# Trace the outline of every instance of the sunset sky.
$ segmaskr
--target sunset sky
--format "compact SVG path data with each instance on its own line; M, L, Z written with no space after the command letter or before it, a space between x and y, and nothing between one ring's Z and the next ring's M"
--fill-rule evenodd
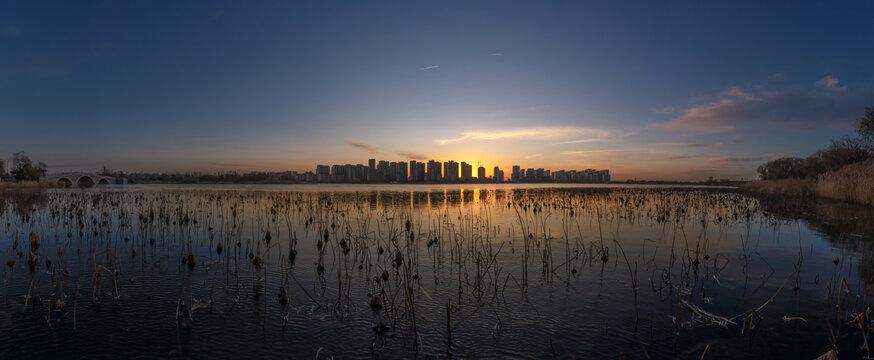
M508 170L513 165L554 169L610 168L614 180L655 179L752 178L760 162L783 156L806 156L840 136L851 134L866 105L874 105L874 1L844 3L780 1L598 2L422 1L202 2L56 2L0 2L0 153L5 158L20 150L50 166L50 172L108 167L127 171L314 170L316 163L366 163L368 158L391 160L455 160Z

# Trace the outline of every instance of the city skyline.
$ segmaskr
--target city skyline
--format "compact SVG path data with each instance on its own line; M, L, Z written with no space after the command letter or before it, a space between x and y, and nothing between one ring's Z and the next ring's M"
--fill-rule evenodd
M612 180L608 169L558 170L539 168L523 168L518 165L513 165L509 176L498 166L494 166L491 177L486 175L486 166L478 164L475 178L472 164L450 160L443 162L432 160L424 161L389 161L372 158L365 164L317 164L314 171L296 172L298 171L269 172L265 173L270 180L286 180L302 182L367 183L380 183L384 182L399 183L441 183L490 182L573 182L608 183Z
M131 172L224 171L308 171L313 163L352 163L363 156L422 161L428 159L560 169L610 168L614 179L699 180L710 178L754 178L757 165L784 156L806 156L849 133L874 97L873 35L865 26L874 6L871 2L831 4L809 2L671 3L634 2L627 4L479 2L403 3L255 3L185 2L168 9L149 3L35 2L3 3L0 16L0 115L3 131L0 153L27 152L56 172L110 167Z

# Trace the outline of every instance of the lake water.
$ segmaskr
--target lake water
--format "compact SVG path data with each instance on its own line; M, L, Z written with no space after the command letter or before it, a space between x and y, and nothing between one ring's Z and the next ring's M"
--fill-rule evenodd
M4 264L0 330L0 358L372 358L440 357L589 358L814 358L836 347L843 359L867 356L874 225L872 210L839 203L752 198L731 188L599 185L474 185L151 185L0 193L0 255Z

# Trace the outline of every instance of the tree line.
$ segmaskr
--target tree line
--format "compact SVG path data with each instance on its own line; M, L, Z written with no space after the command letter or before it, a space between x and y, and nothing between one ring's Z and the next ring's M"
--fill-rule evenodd
M785 157L766 162L757 168L758 175L764 180L773 180L791 178L814 178L821 174L834 171L850 164L874 158L874 106L866 108L864 114L859 122L854 136L845 136L838 140L834 140L826 149L820 150L806 158L796 157Z
M0 160L0 180L5 181L14 181L18 182L25 181L39 181L40 179L45 177L47 170L47 165L42 162L34 163L24 152L14 153L13 156L9 172L7 173L6 165L7 165L5 161Z

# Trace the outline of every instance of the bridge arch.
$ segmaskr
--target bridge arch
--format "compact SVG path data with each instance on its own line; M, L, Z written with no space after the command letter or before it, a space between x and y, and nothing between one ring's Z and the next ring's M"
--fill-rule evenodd
M69 172L65 173L50 174L46 177L46 181L59 183L61 186L68 187L89 187L97 185L106 185L115 183L116 179L112 177L94 174L79 172Z
M93 178L89 176L85 175L86 176L81 176L77 181L77 186L80 187L90 187L96 185L96 184Z

